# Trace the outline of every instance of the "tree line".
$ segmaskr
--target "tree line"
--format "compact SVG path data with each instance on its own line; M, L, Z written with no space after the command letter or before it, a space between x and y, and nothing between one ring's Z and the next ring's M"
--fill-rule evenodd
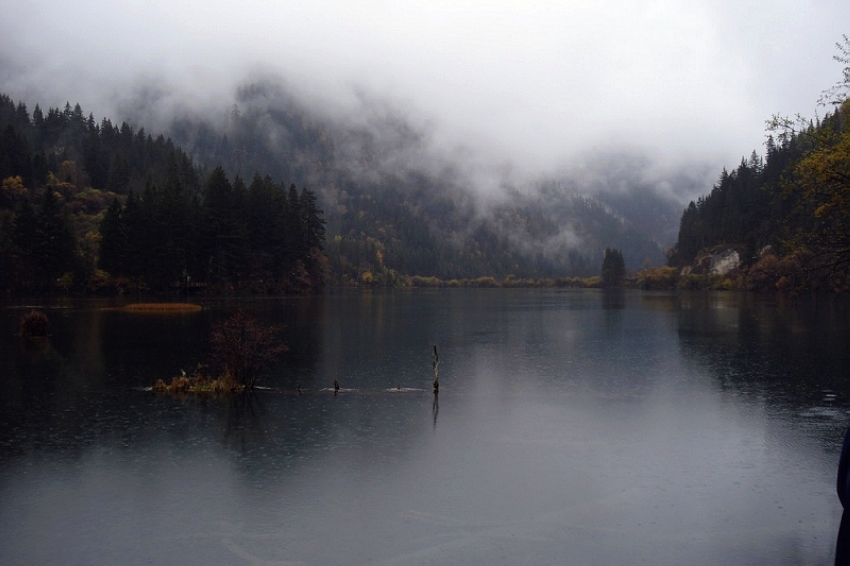
M15 104L7 95L0 97L0 291L45 292L56 289L101 290L189 288L207 286L219 289L247 289L274 292L313 289L322 285L327 275L327 261L323 252L325 231L323 214L313 192L257 175L247 184L239 177L229 178L220 166L206 172L194 166L188 156L163 136L154 138L123 123L119 128L106 119L98 123L78 106L47 110L46 116L37 105L31 115L23 103Z
M669 265L681 268L692 264L700 253L731 247L739 251L742 264L742 286L755 289L823 290L847 290L850 261L850 132L848 128L850 104L846 101L835 110L814 122L782 123L778 139L768 136L766 156L764 160L754 152L733 171L723 171L718 182L708 195L691 202L682 214L677 244L671 251Z
M772 133L767 139L765 160L754 153L731 172L723 171L718 182L708 195L690 203L681 218L678 240L670 255L669 266L682 267L692 264L699 254L723 247L733 247L739 250L743 266L739 273L738 286L752 289L815 290L850 290L850 126L850 37L845 35L834 59L844 65L842 79L821 95L820 105L833 105L834 110L815 120L791 119L775 116L767 123Z
M481 201L469 185L471 179L456 162L432 155L425 136L398 114L364 115L364 122L335 119L316 111L274 81L263 81L242 86L231 108L214 118L205 113L173 120L168 127L169 135L198 163L220 163L231 176L246 170L259 170L280 178L303 179L315 188L326 217L328 234L326 250L336 285L396 286L406 276L437 277L444 281L489 277L543 278L586 277L599 274L599 261L607 245L623 250L628 265L635 269L644 263L663 264L665 247L638 231L596 198L581 198L552 180L531 191L505 187L505 197Z

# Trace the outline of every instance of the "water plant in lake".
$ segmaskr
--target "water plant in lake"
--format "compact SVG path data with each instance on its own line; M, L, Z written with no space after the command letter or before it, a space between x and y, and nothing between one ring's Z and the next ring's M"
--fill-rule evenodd
M183 394L193 393L198 394L217 394L236 393L245 391L245 385L234 380L231 375L225 374L216 378L211 378L207 366L198 363L198 367L193 375L186 375L182 370L180 376L173 377L169 384L159 378L152 387L152 391L160 393Z
M240 392L254 389L257 380L279 356L289 349L278 338L282 326L264 324L240 309L230 317L215 324L212 331L211 341L213 349L212 357L222 369L218 378L211 378L205 365L199 364L193 376L188 376L182 371L180 376L174 377L168 385L161 378L151 387L154 391L174 393L217 393Z

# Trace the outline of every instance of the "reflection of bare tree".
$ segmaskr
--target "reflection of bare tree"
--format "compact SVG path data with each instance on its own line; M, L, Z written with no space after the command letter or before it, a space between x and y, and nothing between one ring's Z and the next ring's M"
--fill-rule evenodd
M213 349L213 357L221 364L224 375L249 390L253 388L257 380L279 355L288 350L287 346L280 342L277 335L283 327L279 325L266 325L240 309L227 319L217 322L213 327L211 338Z
M439 396L436 390L434 393L432 406L433 420L433 426L436 427L437 423L437 418L439 410Z
M439 408L438 398L439 390L439 357L436 343L433 347L433 370L434 374L433 391L434 397L432 406L433 418L433 425L436 427Z
M226 396L226 416L224 438L226 444L236 443L244 447L257 431L262 433L263 429L262 423L266 415L266 409L258 394L251 392L241 395Z
M433 387L435 394L438 393L439 387L439 357L437 347L438 346L434 345L433 350L433 369L435 380L434 378Z

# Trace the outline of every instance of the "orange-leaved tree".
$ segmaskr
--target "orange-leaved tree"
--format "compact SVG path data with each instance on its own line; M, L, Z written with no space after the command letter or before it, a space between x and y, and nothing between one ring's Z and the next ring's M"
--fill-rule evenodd
M800 229L793 239L798 251L806 260L805 264L812 273L818 273L832 280L833 285L845 286L850 264L850 127L850 100L846 100L833 118L833 126L820 128L818 144L794 168L793 179L789 185L797 203L797 213L801 215Z
M247 389L252 389L257 380L279 355L289 349L278 338L282 326L264 324L242 310L238 310L230 317L215 324L213 328L211 340L213 348L213 357L222 367L224 377L230 378Z

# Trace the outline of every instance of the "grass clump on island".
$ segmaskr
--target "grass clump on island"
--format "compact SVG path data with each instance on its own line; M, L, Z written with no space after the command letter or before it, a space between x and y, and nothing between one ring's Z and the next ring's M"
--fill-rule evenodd
M215 394L238 393L253 390L257 381L273 362L288 349L277 337L282 330L281 326L264 324L241 310L239 310L230 317L214 324L211 337L212 357L221 370L220 376L213 378L207 366L199 363L193 375L187 375L183 372L168 383L161 379L157 380L152 387L152 391L179 394L186 393Z
M245 386L234 379L229 375L223 375L214 379L210 376L208 366L199 363L194 375L187 375L183 374L172 378L169 384L162 379L158 379L150 389L155 392L179 394L184 393L196 393L201 394L206 393L219 394L244 392Z

